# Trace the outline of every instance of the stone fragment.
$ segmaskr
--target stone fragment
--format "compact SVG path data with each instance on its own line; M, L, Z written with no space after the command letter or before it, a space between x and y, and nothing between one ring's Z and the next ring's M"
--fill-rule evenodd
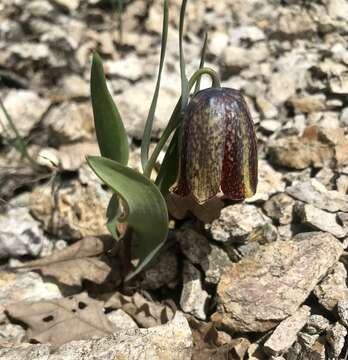
M277 117L278 113L277 109L270 101L263 97L259 96L256 98L256 102L257 106L264 118L269 119ZM275 125L279 125L271 132L273 132L278 128L279 128L281 124L280 125L279 121L274 120L275 124ZM261 125L262 127L262 122Z
M132 319L133 318L121 309L119 309L106 314L107 318L111 321L113 328L113 332L117 332L121 330L128 329L137 329L138 327L137 323Z
M315 315L315 314L310 316L305 327L304 331L309 334L311 335L320 334L327 330L330 325L330 321L321 315Z
M324 110L326 108L325 103L325 96L303 96L301 97L294 97L289 100L290 104L294 107L295 111L303 113L308 113L320 111Z
M271 134L275 132L280 129L282 125L279 121L271 119L267 120L262 120L260 123L260 128L263 132L267 134Z
M129 329L121 330L114 334L106 337L98 338L93 338L88 340L74 341L63 345L53 352L49 345L44 344L40 345L22 344L16 347L0 349L0 358L4 360L70 360L119 359L136 360L143 359L160 360L164 359L169 360L186 360L191 358L193 345L191 330L187 321L182 313L177 312L173 320L164 325L154 327L147 329Z
M51 133L51 137L50 141L52 144L57 145L80 141L87 141L92 139L93 123L90 107L85 104L81 104L65 102L55 107L51 108L45 117L44 121L44 125L48 128Z
M208 294L202 287L201 275L199 271L191 264L187 261L185 261L183 271L183 287L180 299L180 305L182 309L185 313L189 313L199 319L204 320L206 319L206 312L205 312L209 298Z
M330 233L338 238L342 238L346 236L347 232L344 228L337 223L336 218L336 214L329 213L326 211L319 209L312 205L298 202L295 207L295 212L299 218L302 224L307 225L311 227L316 230L319 230Z
M26 255L33 256L37 256L39 255L43 245L43 241L45 237L39 223L32 218L27 208L23 207L12 207L4 214L0 215L0 258L17 257Z
M348 193L348 176L343 174L337 178L336 183L337 191L345 195L347 195Z
M225 251L216 245L210 244L207 238L201 234L191 229L184 229L177 234L181 249L185 256L189 259L192 264L200 265L205 274L205 282L217 284L224 269L233 263Z
M348 328L348 299L343 299L345 300L338 300L337 305L337 312L342 323Z
M301 346L307 350L311 349L319 337L319 334L309 334L305 332L300 332L298 335L298 341L301 345Z
M276 105L280 105L290 98L290 97L294 95L296 91L296 80L289 70L284 71L272 73L270 81L270 92L268 96L272 101L272 103Z
M0 317L4 309L4 307L17 302L24 301L34 301L54 299L63 297L57 285L48 282L44 282L42 278L38 274L33 272L15 273L2 271L0 274Z
M38 187L31 195L31 204L30 209L34 218L41 222L45 231L59 238L69 241L73 239L79 239L88 236L100 235L108 233L105 222L105 210L108 204L110 195L102 189L101 183L90 183L85 187L77 180L71 180L62 183L55 191L52 197L52 190L50 186Z
M218 311L211 317L217 325L221 325L233 331L251 332L250 331L263 332L275 327L280 321L295 313L321 279L325 276L328 271L338 260L343 250L341 243L330 234L322 233L309 233L300 241L275 242L261 247L254 255L243 259L226 270L222 276L217 288L218 302Z
M248 203L256 203L263 202L269 199L270 196L278 192L283 192L285 189L285 182L283 181L283 177L281 173L276 171L272 168L266 160L260 159L258 165L259 172L258 175L258 181L257 190L254 196L245 200Z
M34 92L29 90L11 90L3 100L4 106L10 116L21 136L24 137L28 136L31 130L40 122L42 117L46 112L50 105L50 101L40 97ZM6 129L9 129L8 122L3 111L0 111L0 123L5 124ZM0 125L0 135L4 135L4 130Z
M310 309L308 306L304 305L292 315L287 318L280 323L276 328L272 334L267 340L264 345L264 349L271 355L277 355L283 353L289 349L297 339L297 335L306 323L310 314Z
M6 343L17 344L23 342L23 341L25 337L25 330L19 325L17 325L9 323L5 323L0 325L0 349L2 344L6 342Z
M75 11L79 6L80 0L49 0L56 4L70 11Z
M286 188L286 193L298 200L302 201L306 203L314 206L317 208L331 212L336 212L340 211L344 212L348 212L348 195L343 195L337 191L329 191L319 182L315 179L311 179L311 180L303 182L298 182L291 186Z
M268 149L268 153L272 164L294 169L303 169L309 167L309 166L320 167L326 166L331 164L334 154L333 149L332 149L326 145L316 141L306 141L296 136L288 136L290 137L281 138L276 140L271 143Z
M330 354L332 357L332 359L339 359L339 357L344 347L345 343L345 338L348 332L346 328L338 322L336 322L327 332L326 336L327 340L330 345Z
M213 221L210 227L210 231L212 238L216 241L227 243L246 243L251 240L262 228L266 226L267 220L260 210L258 210L255 206L247 204L238 204L234 205L228 206L221 211L221 215L219 219Z
M282 192L277 194L273 196L268 200L266 202L263 207L264 210L267 215L268 216L282 225L286 225L291 223L293 219L293 209L295 204L295 200L287 194Z
M90 93L89 84L82 78L77 75L73 74L65 76L60 83L60 87L62 94L62 96L69 99L80 98L85 98L89 97Z
M178 260L176 254L171 251L167 251L160 256L157 262L153 264L150 268L143 273L143 279L141 283L142 288L147 289L155 290L160 288L164 286L168 286L169 288L173 288L177 285L178 269Z
M337 262L330 271L319 284L315 287L314 292L315 295L318 299L320 304L330 311L334 310L339 300L348 300L348 289L346 284L347 272L342 262Z

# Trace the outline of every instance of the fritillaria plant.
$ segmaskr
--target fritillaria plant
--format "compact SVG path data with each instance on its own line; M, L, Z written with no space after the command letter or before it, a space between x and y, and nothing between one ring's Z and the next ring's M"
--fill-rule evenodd
M182 2L179 27L179 45L181 84L181 95L163 133L151 155L149 153L151 135L164 62L168 28L168 4L165 0L163 22L160 61L156 86L146 122L141 147L142 174L127 166L129 153L127 135L119 112L107 88L101 60L98 55L94 53L91 74L91 93L96 133L101 155L88 157L87 161L96 174L113 192L107 211L107 226L114 238L124 241L125 257L130 266L130 259L137 259L136 268L127 267L126 282L132 278L148 265L164 244L168 233L168 202L172 215L176 217L175 204L186 203L184 215L189 211L195 215L195 208L201 208L219 198L240 200L253 195L256 190L257 180L257 152L254 128L247 106L239 91L233 89L221 88L218 76L214 70L204 67L204 60L207 36L204 41L199 69L188 80L186 76L183 49L183 31L186 0ZM171 135L173 135L155 181L151 181L151 175L158 157ZM203 74L211 76L212 82L211 88L199 91L200 78ZM194 86L194 92L190 100L190 92Z

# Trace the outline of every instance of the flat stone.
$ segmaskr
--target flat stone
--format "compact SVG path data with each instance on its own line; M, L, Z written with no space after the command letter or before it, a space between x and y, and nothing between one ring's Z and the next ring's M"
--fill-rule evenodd
M332 190L327 190L324 185L323 185L315 179L311 179L311 180L303 182L299 182L291 186L286 188L287 195L288 194L296 199L304 202L314 206L317 208L331 212L336 212L340 211L344 212L348 212L348 195L342 195L340 192Z
M208 293L204 290L202 286L201 275L199 271L191 264L187 261L185 261L183 271L183 287L180 299L180 305L183 311L192 315L202 320L206 320L206 312L207 302L209 298Z
M232 331L251 332L264 332L276 326L279 322L295 313L321 279L326 275L328 271L338 260L343 250L341 243L330 234L322 233L309 233L300 240L283 242L275 242L261 247L254 255L244 258L238 263L232 265L222 276L217 288L218 302L218 311L211 317L218 326L222 325Z
M79 5L80 1L81 0L50 0L54 3L70 11L73 11L77 9Z
M329 146L316 141L310 141L304 140L296 136L291 136L282 138L272 141L268 149L268 155L269 153L271 163L277 165L298 170L306 168L310 166L319 167L330 165L334 156L334 150Z
M269 119L277 117L278 113L277 109L270 101L263 97L259 96L256 98L256 102L257 106L264 118ZM275 122L273 126L279 125L274 129L274 131L272 126L268 128L273 132L278 129L281 125L279 121L273 121ZM264 122L261 122L261 126L263 126L262 123Z
M6 213L0 215L0 258L16 257L25 255L34 256L34 257L39 255L43 246L43 242L45 237L40 225L40 223L33 219L29 212L28 208L22 207L14 207L9 209Z
M319 230L330 233L338 238L342 238L346 236L347 232L344 228L337 223L336 218L336 214L330 213L326 211L319 209L312 205L308 204L301 203L297 203L295 207L295 211L302 223L311 227L316 230Z
M258 231L267 224L267 220L263 213L254 206L249 204L238 204L234 205L228 206L221 210L220 218L213 221L210 227L210 232L214 240L219 242L244 243L248 242L253 236Z
M264 345L264 349L271 355L277 355L286 351L290 348L297 339L297 335L306 323L310 314L310 309L308 306L304 305L292 315L287 318L280 323L276 328L272 334L267 340Z
M16 344L19 343L24 342L25 335L25 331L24 328L19 325L17 325L9 323L3 323L5 324L0 324L0 348L3 343L12 343Z
M339 355L340 356L345 344L345 338L348 332L346 328L341 324L337 321L327 332L326 336L327 340L330 345L330 355L331 355L333 359L339 359Z
M348 299L344 299L346 300L338 300L337 305L337 311L340 319L343 324L348 328Z
M48 109L50 105L50 101L38 96L35 92L28 90L11 90L3 100L4 106L8 113L11 117L19 133L23 137L28 136L31 130L40 122L42 117ZM0 110L0 123L5 124L9 124L3 112ZM3 135L3 128L0 126L0 135ZM9 129L9 125L5 125L7 129Z
M320 304L330 311L334 310L339 300L348 300L348 289L346 284L347 272L343 263L337 262L330 271L319 284L315 287L314 292L315 296L317 297Z
M71 360L118 359L137 360L142 359L165 360L186 360L191 358L192 354L193 344L191 331L188 322L182 313L177 312L173 320L164 325L154 327L147 329L126 329L109 336L100 338L93 338L88 340L74 341L63 345L53 352L49 345L44 344L40 345L22 344L16 347L0 349L0 358L4 360Z

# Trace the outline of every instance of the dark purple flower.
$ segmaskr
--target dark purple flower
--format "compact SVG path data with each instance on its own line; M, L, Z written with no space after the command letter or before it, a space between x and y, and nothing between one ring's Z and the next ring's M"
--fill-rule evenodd
M252 119L246 103L239 91L228 88L210 88L198 92L191 100L184 114L179 176L173 192L181 196L192 195L200 205L222 192L224 198L234 200L241 200L251 196L255 193L257 184L257 143Z

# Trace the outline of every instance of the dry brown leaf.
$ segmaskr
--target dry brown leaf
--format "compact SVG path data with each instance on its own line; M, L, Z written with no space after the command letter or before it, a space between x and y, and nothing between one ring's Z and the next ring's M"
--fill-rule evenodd
M103 283L112 272L116 275L117 271L114 264L110 265L107 257L101 255L112 247L112 239L106 238L86 237L76 243L61 250L55 252L51 255L41 259L31 261L15 267L16 269L21 268L28 268L39 271L45 276L52 276L61 283L70 286L82 286L82 280L88 280L97 284Z
M47 300L35 302L21 302L10 305L6 307L6 311L9 316L28 325L27 336L30 341L34 341L42 343L51 343L55 348L69 341L85 339L95 336L105 336L112 333L112 325L104 313L103 308L103 302L92 299L86 293L82 293L75 296L54 300Z
M164 324L173 319L176 310L174 306L165 305L156 303L147 299L138 293L136 293L132 296L126 296L119 293L116 293L107 300L105 304L105 308L121 309L127 313L135 319L140 326L147 328L159 325Z

